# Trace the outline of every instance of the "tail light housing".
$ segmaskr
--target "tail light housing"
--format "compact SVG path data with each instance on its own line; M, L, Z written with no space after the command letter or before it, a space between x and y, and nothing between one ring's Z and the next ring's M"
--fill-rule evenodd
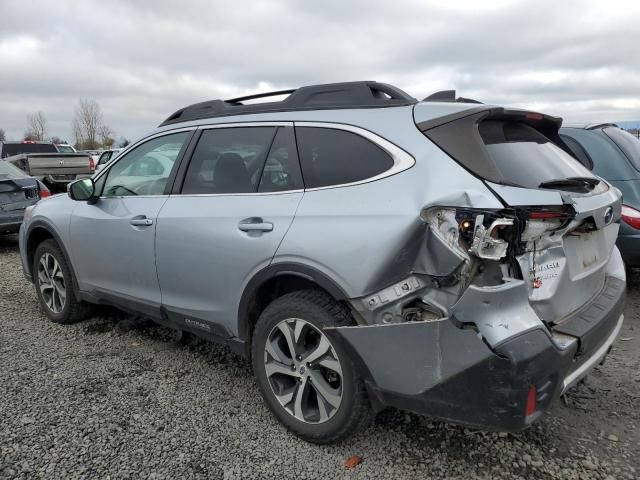
M93 157L90 156L89 159L90 173L94 173L95 171L95 162L93 158Z
M528 392L525 413L525 417L529 417L534 414L537 410L537 390L535 386L531 386Z
M634 208L627 205L622 205L621 210L621 217L624 222L630 226L635 229L640 229L640 211Z
M51 193L49 189L47 188L45 184L40 181L38 181L38 188L39 196L42 200L42 198L50 197Z

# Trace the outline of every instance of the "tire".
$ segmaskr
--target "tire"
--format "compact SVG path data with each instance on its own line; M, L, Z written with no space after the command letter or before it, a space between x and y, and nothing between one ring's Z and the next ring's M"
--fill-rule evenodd
M50 320L56 323L69 324L77 322L86 318L90 312L90 305L76 298L76 288L70 267L57 243L52 239L48 239L39 244L35 251L32 271L37 295L42 309Z
M348 310L322 290L303 290L290 293L278 298L268 305L258 319L252 339L252 364L261 393L273 414L287 429L306 441L322 444L338 442L350 436L367 425L371 418L371 408L367 397L363 379L346 352L321 332L324 327L354 325ZM294 349L300 356L292 355L289 341L294 342ZM294 341L298 331L298 342Z

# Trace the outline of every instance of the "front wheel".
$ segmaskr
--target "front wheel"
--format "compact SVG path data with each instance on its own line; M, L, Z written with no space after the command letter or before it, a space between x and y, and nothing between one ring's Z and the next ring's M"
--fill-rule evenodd
M324 327L352 325L351 317L347 309L320 290L304 290L285 295L277 299L267 307L258 320L252 341L252 364L258 383L266 402L279 421L291 431L305 440L320 443L329 443L339 441L351 435L367 423L370 417L370 407L366 394L363 380L345 351L331 341L323 331Z
M34 256L34 262L32 270L37 295L42 308L48 317L54 322L64 324L73 323L85 318L89 311L89 305L76 298L71 270L55 240L50 239L41 243L36 249Z

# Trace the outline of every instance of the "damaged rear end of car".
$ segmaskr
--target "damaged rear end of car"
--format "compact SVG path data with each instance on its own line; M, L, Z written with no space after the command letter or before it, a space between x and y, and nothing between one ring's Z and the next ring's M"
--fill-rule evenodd
M533 112L488 106L455 107L447 115L433 115L433 106L421 102L414 107L414 122L425 138L485 185L502 206L495 208L479 208L471 202L427 202L416 215L420 220L418 239L412 242L410 274L400 282L350 301L360 325L326 330L332 339L350 350L366 377L370 397L376 407L393 406L463 424L488 429L521 430L542 416L554 400L604 359L621 328L626 286L624 266L615 244L621 212L621 192L579 165L558 135L561 119Z

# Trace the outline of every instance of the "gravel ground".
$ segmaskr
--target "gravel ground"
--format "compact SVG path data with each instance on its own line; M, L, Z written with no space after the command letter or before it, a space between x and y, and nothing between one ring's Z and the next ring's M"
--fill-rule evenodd
M73 326L61 326L48 322L38 307L33 287L22 276L16 238L0 236L0 478L149 478L274 478L439 478L463 479L506 478L634 479L640 477L640 416L637 406L640 396L640 289L631 287L624 328L608 360L552 410L542 422L519 434L476 432L398 411L383 412L368 430L339 445L321 447L302 442L285 431L269 414L253 381L248 362L215 345L179 342L171 331L146 323L134 323L115 311L104 310L97 317ZM363 456L362 464L351 470L344 469L344 461L353 455Z

